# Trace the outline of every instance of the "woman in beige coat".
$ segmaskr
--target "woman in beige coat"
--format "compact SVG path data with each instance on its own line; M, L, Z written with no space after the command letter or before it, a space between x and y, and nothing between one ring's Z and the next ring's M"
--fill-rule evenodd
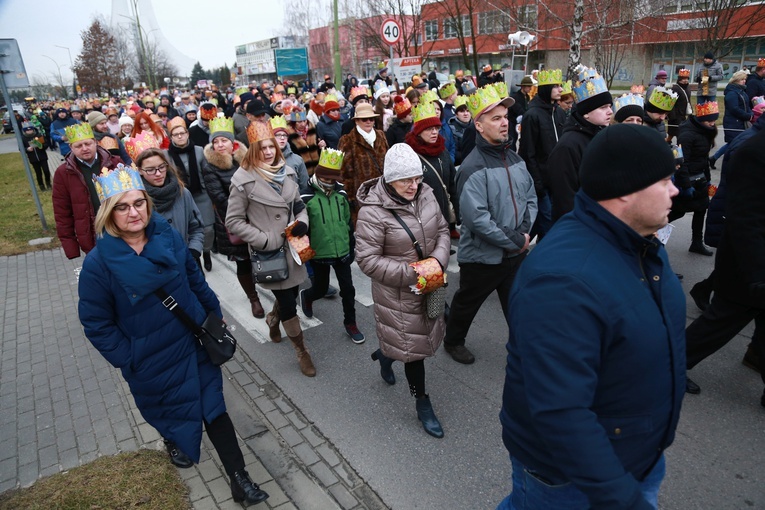
M424 256L436 258L444 269L448 266L450 242L448 226L431 188L422 183L422 163L411 147L403 143L394 145L385 156L383 177L373 179L362 184L357 194L360 208L357 224L356 260L363 272L371 278L377 334L381 347L372 355L372 359L380 361L382 378L390 385L396 382L391 366L394 360L405 362L405 371L411 394L416 397L417 414L426 432L435 437L443 437L443 430L435 415L428 395L425 391L424 359L435 354L444 337L445 327L443 314L434 320L427 317L426 296L414 294L409 287L417 282L417 274L409 264L418 260L419 256L409 235L393 215L394 210L409 228L420 246Z
M247 242L251 251L272 251L286 245L284 233L287 226L297 219L297 224L292 231L293 235L302 236L308 232L308 217L301 199L295 171L286 165L269 124L255 121L250 124L247 133L250 145L241 165L232 178L226 218L226 228ZM311 378L317 374L311 358L306 348L296 309L298 290L299 286L307 277L305 266L296 264L288 249L286 255L289 274L287 279L279 282L260 284L265 288L271 290L276 299L274 307L266 317L271 340L278 343L282 340L278 323L283 322L285 331L296 349L301 372Z

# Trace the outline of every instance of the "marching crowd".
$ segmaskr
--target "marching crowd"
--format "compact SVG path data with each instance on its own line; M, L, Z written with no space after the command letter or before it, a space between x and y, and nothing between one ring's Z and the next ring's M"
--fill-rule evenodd
M496 291L510 331L501 423L512 466L512 492L498 508L655 508L665 469L663 451L672 444L684 393L701 391L685 372L719 349L765 309L765 211L762 207L765 88L765 58L750 74L735 72L725 90L725 144L711 157L720 113L715 92L723 70L710 53L696 74L697 100L693 104L689 69L679 69L671 86L664 70L648 85L614 98L597 70L581 66L571 81L558 69L544 69L523 78L511 95L502 75L487 65L476 79L460 70L445 84L425 72L402 90L382 66L367 90L350 75L343 85L284 82L231 89L167 90L123 97L34 104L22 126L26 151L42 191L51 188L57 233L68 259L87 254L81 274L79 314L87 337L111 364L121 369L146 420L163 434L172 462L184 468L199 460L201 420L227 471L235 500L257 503L268 497L248 476L223 399L220 369L157 294L160 289L199 324L211 313L221 317L220 303L203 278L213 269L211 251L236 263L236 275L254 317L266 320L271 341L282 342L282 328L295 350L301 374L311 378L318 373L296 314L313 317L315 302L339 292L328 283L331 268L337 277L346 333L356 345L366 340L356 320L352 262L371 278L378 348L372 355L386 384L395 385L394 362L401 362L424 431L437 438L445 436L426 390L425 361L441 347L459 364L476 362L466 342L474 318L489 295ZM671 232L668 222L693 212L690 252L709 257L718 248L714 272L690 291L703 314L686 329L684 292L662 246ZM445 303L445 273L455 242L460 280L451 303ZM765 344L758 326L743 362L759 371ZM65 158L51 180L45 149L56 147ZM722 157L722 182L712 187L710 169ZM267 314L258 295L266 289L274 295L274 307Z

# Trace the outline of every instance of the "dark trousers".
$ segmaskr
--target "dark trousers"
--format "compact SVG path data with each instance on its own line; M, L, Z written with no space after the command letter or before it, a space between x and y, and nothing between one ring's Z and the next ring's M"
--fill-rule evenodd
M407 362L404 364L405 372L411 395L417 397L423 397L426 395L425 388L425 375L424 360L416 360L418 361Z
M526 252L515 257L504 258L502 262L496 265L472 263L460 263L460 286L451 303L444 342L452 346L464 345L467 334L473 321L481 306L492 292L497 292L502 308L502 316L507 320L506 314L510 290L514 279L520 265L525 258Z
M344 313L344 325L356 324L355 303L355 289L353 285L351 267L351 258L346 263L339 261L329 264L312 261L313 275L313 280L312 287L306 290L305 294L305 298L310 301L315 301L324 297L328 291L330 279L330 268L333 268L338 281L340 294Z
M279 290L275 289L271 291L274 295L279 306L279 319L283 322L289 320L297 315L297 298L299 287L297 286L291 288Z
M762 335L765 325L765 310L748 306L731 301L715 293L709 306L700 317L686 328L686 344L687 366L689 370L724 346L732 339L751 321L755 320L755 330L752 340L752 344L760 359L765 359L765 339ZM765 371L761 371L761 376L765 384Z
M47 160L37 161L38 162L30 161L30 162L35 172L37 180L38 185L41 190L45 188L46 184L49 189L51 186L51 175L49 169ZM44 175L44 181L42 180Z
M233 479L234 473L245 468L245 465L242 452L238 444L234 427L232 422L227 412L219 416L211 423L204 422L204 424L207 434L220 458L224 468L230 479Z
M673 201L672 208L667 221L671 222L682 217L688 212L693 212L692 225L692 239L700 241L703 239L704 218L708 207L709 202L707 184L694 186L695 191L695 195L690 199L676 197Z

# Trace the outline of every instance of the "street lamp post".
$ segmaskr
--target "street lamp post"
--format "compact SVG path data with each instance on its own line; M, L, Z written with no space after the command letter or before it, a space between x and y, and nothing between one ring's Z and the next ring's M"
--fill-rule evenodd
M73 95L77 96L76 79L76 75L75 71L73 67L73 61L72 61L70 49L67 47L57 45L53 45L59 48L66 49L68 53L70 62L70 69L73 75Z
M42 54L41 56L42 56L51 60L56 65L58 72L58 79L59 83L64 89L64 93L66 96L66 88L63 83L63 79L61 74L60 67L56 60L46 55ZM76 91L73 91L74 94L76 94Z

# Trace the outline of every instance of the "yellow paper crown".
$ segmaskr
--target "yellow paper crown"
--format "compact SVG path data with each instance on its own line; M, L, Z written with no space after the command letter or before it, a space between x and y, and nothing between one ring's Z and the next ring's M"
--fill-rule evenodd
M140 155L140 153L150 148L158 148L159 144L153 133L149 131L144 131L134 137L132 137L125 142L125 147L128 154L131 159L134 160Z
M88 139L94 139L94 134L91 126L87 123L80 123L65 127L65 135L69 144Z
M433 118L438 118L438 115L436 111L435 106L432 102L425 102L427 103L420 102L417 106L413 107L412 112L412 117L414 123L420 122L426 119Z
M561 95L572 94L573 92L572 84L571 80L566 80L568 81L563 82Z
M537 77L538 82L538 86L547 85L554 85L563 83L563 75L561 69L543 69L538 72Z
M434 90L430 89L420 95L419 102L420 104L425 103L430 103L434 101L438 101L438 96Z
M324 99L326 105L327 102L333 102L338 103L338 99L336 95L332 94L327 94Z
M455 84L450 82L442 86L439 90L439 95L442 99L446 99L451 96L457 92Z
M249 92L249 87L237 87L235 90L235 94L240 96L245 93L248 92Z
M344 152L326 147L328 148L323 149L321 153L318 165L328 169L339 170L341 169L344 157Z
M461 106L466 105L467 105L469 96L462 95L458 95L455 99L454 102L454 106L455 110Z
M503 99L509 97L509 93L507 85L505 82L494 82L493 85L497 92L499 96Z
M103 203L106 199L110 197L126 191L137 190L145 190L144 184L138 171L119 163L114 170L103 167L100 175L93 175L93 181L99 200Z
M217 117L209 120L209 128L211 135L220 132L225 132L234 135L234 122L232 118L221 117Z
M468 108L470 111L473 118L477 120L480 116L489 106L494 105L502 100L494 87L490 85L487 85L476 90L476 92L468 97Z
M248 141L251 145L261 140L274 138L273 131L269 122L251 121L247 128L247 135Z
M719 104L715 101L711 101L696 105L696 116L701 117L710 115L719 114Z
M283 116L276 116L269 119L269 124L270 122L271 127L274 132L279 129L287 130L287 119Z
M649 99L649 103L661 110L668 112L672 110L678 98L678 94L661 86L656 86L651 93Z

